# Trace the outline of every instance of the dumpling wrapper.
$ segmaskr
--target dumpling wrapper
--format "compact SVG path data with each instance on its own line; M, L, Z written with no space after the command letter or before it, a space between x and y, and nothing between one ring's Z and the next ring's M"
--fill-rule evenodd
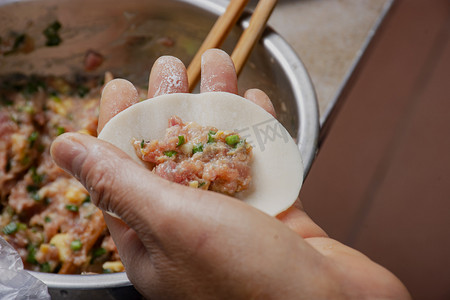
M301 188L303 177L303 166L299 149L285 128L271 115L259 106L244 98L230 93L220 92L192 94L179 93L160 96L143 101L130 107L113 117L105 126L99 136L100 139L110 142L125 152L138 163L145 165L136 154L132 143L134 139L146 141L163 138L168 126L168 119L174 115L180 117L184 123L192 121L204 126L213 126L220 130L230 130L238 132L240 136L253 146L253 160L251 164L252 181L248 190L237 193L235 197L254 207L270 215L275 216L290 207L295 201Z

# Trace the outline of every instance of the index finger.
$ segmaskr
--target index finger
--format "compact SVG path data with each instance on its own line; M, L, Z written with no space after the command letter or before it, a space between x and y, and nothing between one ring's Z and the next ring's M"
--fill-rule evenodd
M237 81L237 76L233 62L228 54L222 50L218 49L209 49L202 55L201 68L201 73L200 92L227 92L235 94L238 94Z
M176 93L185 93L189 92L187 73L185 66L178 58L171 56L162 56L156 60L150 73L149 79L148 98L155 97L160 95Z
M137 90L129 81L122 79L115 79L108 82L105 86L102 92L100 103L100 108L99 115L97 132L100 133L103 128L108 121L117 114L123 110L134 104L138 102L139 99Z

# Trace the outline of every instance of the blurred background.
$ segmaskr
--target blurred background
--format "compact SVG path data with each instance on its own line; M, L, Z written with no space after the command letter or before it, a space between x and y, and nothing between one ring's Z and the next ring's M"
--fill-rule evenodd
M375 261L389 269L403 281L415 299L450 299L450 0L396 0L368 48L341 97L339 103L322 131L320 150L302 189L301 198L307 212L331 237L359 250Z

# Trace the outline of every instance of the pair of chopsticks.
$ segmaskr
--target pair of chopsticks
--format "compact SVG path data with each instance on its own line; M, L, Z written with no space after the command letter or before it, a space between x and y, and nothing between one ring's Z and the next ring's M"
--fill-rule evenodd
M238 20L249 0L231 0L224 14L219 17L207 36L188 67L187 71L189 83L189 90L192 91L199 81L201 68L201 55L207 50L213 48L219 48L222 44L235 24ZM244 31L230 56L235 65L236 73L239 75L253 48L260 37L271 14L278 0L260 0L255 9L250 20L249 25Z

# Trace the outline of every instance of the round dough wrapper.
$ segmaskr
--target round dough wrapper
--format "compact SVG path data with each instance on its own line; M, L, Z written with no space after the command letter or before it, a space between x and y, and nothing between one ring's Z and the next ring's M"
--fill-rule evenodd
M240 136L253 146L253 160L251 166L252 181L248 189L235 195L239 199L250 205L255 207L268 214L274 216L289 208L295 201L301 187L303 176L303 166L299 149L285 128L271 115L259 106L244 98L230 93L218 92L196 94L182 94L182 93L163 95L143 101L128 108L118 114L108 122L98 137L113 144L125 152L137 162L144 165L138 157L132 144L133 139L142 140L151 140L163 138L168 126L168 119L175 114L185 122L195 122L204 126L213 126L220 130L230 130L238 132Z

